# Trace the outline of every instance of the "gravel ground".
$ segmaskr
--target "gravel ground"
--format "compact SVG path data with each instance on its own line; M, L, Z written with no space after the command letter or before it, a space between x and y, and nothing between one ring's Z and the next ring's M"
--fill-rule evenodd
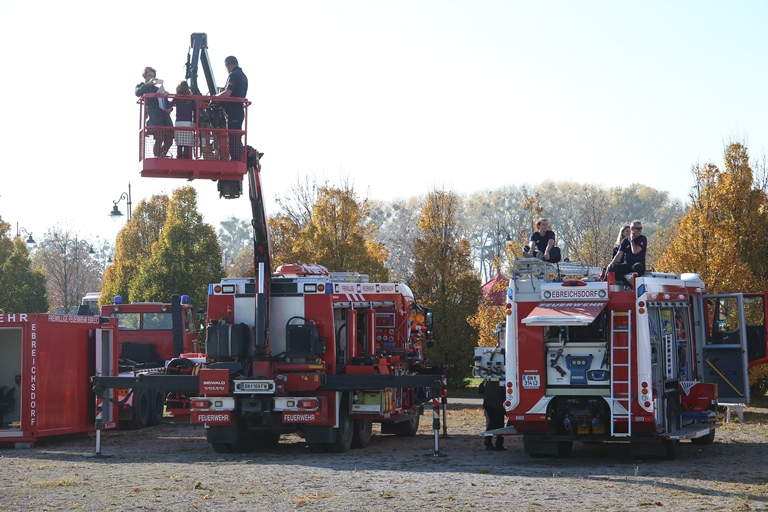
M768 409L747 409L744 424L734 422L720 428L714 445L701 447L683 441L677 460L640 460L630 457L626 444L575 444L572 458L532 459L523 453L521 438L508 438L506 452L484 452L478 433L484 429L482 411L476 403L451 403L448 407L448 437L439 439L441 456L435 456L430 414L424 415L418 436L408 439L379 435L376 425L370 447L341 454L312 454L298 436L284 436L276 449L244 455L217 455L205 442L204 429L179 422L140 431L106 433L102 441L102 458L94 458L95 441L88 437L45 440L31 450L0 449L0 510L141 510L164 511L327 510L414 510L418 509L582 511L595 510L672 510L676 511L768 509Z

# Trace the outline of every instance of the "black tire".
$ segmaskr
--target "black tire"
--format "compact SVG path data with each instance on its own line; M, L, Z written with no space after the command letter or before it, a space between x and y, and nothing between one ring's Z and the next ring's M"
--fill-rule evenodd
M557 453L557 457L570 457L572 452L573 442L571 441L558 441Z
M675 439L668 439L664 441L666 450L666 460L674 460L677 458L678 454L679 440Z
M418 430L419 426L420 416L416 415L413 419L403 422L395 423L394 428L394 432L396 436L401 437L411 437L415 436Z
M712 429L707 435L700 437L691 439L691 442L696 445L709 445L713 443L715 438L715 429Z
M133 414L131 422L131 428L135 430L146 428L149 422L150 412L150 398L147 390L141 389L134 389L133 392L134 393L132 403Z
M155 426L162 424L165 402L165 397L162 390L149 391L149 404L150 408L148 421L148 425Z
M254 432L249 430L244 419L240 419L237 423L237 442L230 444L231 453L249 453L254 451L257 446L256 438L259 434L258 432Z
M231 445L228 443L212 443L213 450L217 453L232 453Z
M349 416L347 400L345 396L341 401L339 408L339 427L335 429L336 439L333 443L327 443L327 450L333 453L344 453L348 451L352 445L353 435L353 421Z
M365 448L370 445L372 434L372 420L354 420L352 446L354 448Z
M255 448L260 449L270 449L274 448L279 444L280 440L280 432L264 431L259 432L254 432L254 444Z

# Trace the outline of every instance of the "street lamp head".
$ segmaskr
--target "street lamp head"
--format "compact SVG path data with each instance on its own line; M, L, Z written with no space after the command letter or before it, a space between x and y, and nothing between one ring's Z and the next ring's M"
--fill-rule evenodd
M131 219L131 186L129 182L128 187L128 193L123 192L117 200L113 201L113 209L110 215L113 220L117 220L117 218L123 215L117 207L118 203L125 199L127 202L127 219L129 223Z
M23 227L19 227L19 223L17 221L16 226L17 227L16 234L16 238L19 238L22 233L29 235L26 241L26 244L36 244L36 241L32 238L32 233L27 230Z

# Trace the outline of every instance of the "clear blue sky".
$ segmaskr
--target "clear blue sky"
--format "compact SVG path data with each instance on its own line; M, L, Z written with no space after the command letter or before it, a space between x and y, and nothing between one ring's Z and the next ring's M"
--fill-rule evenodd
M191 32L206 32L219 86L227 76L223 58L233 53L248 76L251 107L249 141L263 152L263 189L268 196L281 193L306 173L335 182L347 177L363 197L390 200L444 188L461 193L552 179L621 186L638 181L685 200L691 185L690 165L712 161L721 166L724 141L745 138L754 157L768 144L766 120L767 46L764 27L768 4L757 1L520 1L352 0L128 3L121 2L1 0L0 25L4 45L3 102L0 216L41 236L52 225L68 226L87 239L114 238L120 226L107 217L113 203L131 182L133 205L155 193L169 192L187 182L139 177L137 108L133 89L144 66L151 65L167 83L181 81ZM229 214L249 218L248 200L220 201L213 182L195 182L204 218L215 226Z

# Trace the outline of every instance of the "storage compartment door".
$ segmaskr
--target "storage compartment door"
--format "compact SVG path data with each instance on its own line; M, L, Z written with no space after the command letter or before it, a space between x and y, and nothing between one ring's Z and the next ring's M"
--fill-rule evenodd
M749 383L747 349L746 324L743 295L738 294L703 295L703 303L705 311L706 332L702 355L703 381L718 384L719 403L749 403Z

